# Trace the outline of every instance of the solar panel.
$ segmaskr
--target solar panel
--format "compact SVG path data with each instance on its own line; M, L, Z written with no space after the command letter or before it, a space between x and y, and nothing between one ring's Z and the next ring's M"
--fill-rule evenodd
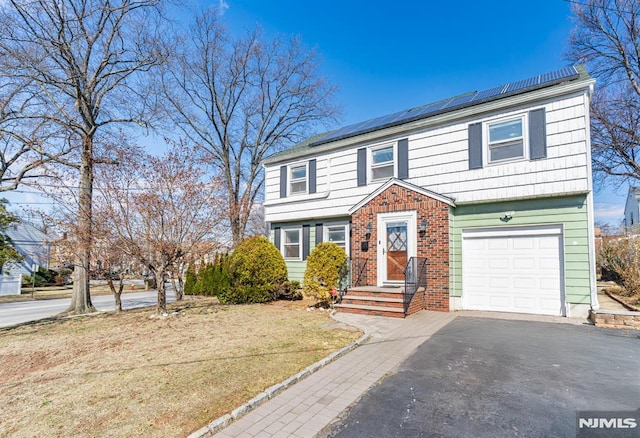
M515 82L508 84L505 93L507 93L527 88L539 84L540 79L540 75L534 77Z
M329 133L325 136L311 143L310 146L314 146L345 138L394 126L460 108L477 104L512 94L516 94L525 90L540 88L580 77L575 67L566 67L558 70L478 92L472 92L407 110L375 118L362 122L343 127Z
M499 96L504 88L504 86L499 86L501 87L496 87L486 90L481 91L476 94L472 100L472 102L478 102L490 98L497 96Z
M474 91L469 93L459 96L453 98L448 102L446 104L443 108L444 109L448 109L457 107L458 105L462 105L471 102L474 97L478 94L477 91Z
M553 82L558 80L567 79L573 76L577 76L578 74L577 70L573 67L567 67L551 72L540 75L541 80L541 84Z

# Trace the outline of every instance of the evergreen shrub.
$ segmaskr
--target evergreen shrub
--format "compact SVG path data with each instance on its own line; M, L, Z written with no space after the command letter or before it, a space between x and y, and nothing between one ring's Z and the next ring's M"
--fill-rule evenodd
M334 243L328 242L322 242L316 246L307 259L307 264L304 276L304 285L303 290L305 295L314 298L318 303L327 304L331 301L331 290L338 288L340 277L340 271L347 258L345 250Z
M255 236L246 239L238 245L229 258L228 266L230 281L229 286L223 289L218 295L220 301L227 304L256 303L271 301L277 298L279 290L287 280L287 270L285 262L279 250L264 236Z

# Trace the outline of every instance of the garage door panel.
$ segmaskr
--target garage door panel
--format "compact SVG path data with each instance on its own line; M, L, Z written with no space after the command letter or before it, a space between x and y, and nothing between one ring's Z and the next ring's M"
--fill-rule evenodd
M505 296L499 296L496 295L492 296L489 302L490 306L490 308L495 308L506 309L510 306L510 301L509 297ZM486 310L488 309L483 309Z
M463 307L470 309L503 311L559 315L562 311L562 236L559 231L549 235L544 234L545 228L520 228L511 236L503 230L498 230L495 235L491 235L491 230L481 230L478 234L470 233L471 237L463 235Z
M502 277L492 276L494 277L489 277L488 286L492 288L502 289L506 289L510 287L511 285L510 278L506 277Z
M501 239L487 239L487 243L485 246L487 250L493 251L497 250L499 251L503 250L507 250L509 246L509 242Z
M520 237L518 238L513 238L512 241L512 245L513 249L518 250L530 250L534 248L535 244L533 240L529 238Z
M513 284L514 288L526 290L529 289L536 289L535 278L519 277L515 278Z
M513 268L516 269L529 269L534 266L535 266L535 259L531 257L521 257L517 258L513 258Z
M496 258L494 259L487 259L487 264L489 268L494 269L508 269L510 264L510 262L508 258Z
M541 278L539 282L539 288L542 290L546 291L550 291L555 294L556 291L559 291L560 287L560 279L545 278Z
M514 307L522 311L525 311L536 306L538 304L536 299L532 297L515 297L513 301Z

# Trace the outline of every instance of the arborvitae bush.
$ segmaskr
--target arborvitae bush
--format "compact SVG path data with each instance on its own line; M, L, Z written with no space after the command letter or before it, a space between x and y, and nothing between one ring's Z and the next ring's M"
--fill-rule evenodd
M194 264L189 264L185 275L184 292L187 295L195 295L195 290L197 282L197 276L195 270Z
M303 290L305 295L315 298L317 302L326 304L330 302L331 298L331 290L338 287L341 266L343 266L347 258L345 250L334 243L326 242L322 242L316 246L307 259L307 265L304 277L304 285Z
M224 303L234 304L267 302L277 298L279 288L287 281L287 270L285 262L279 250L264 236L255 236L246 239L238 245L230 257L228 264L230 283L218 296L219 300Z
M230 282L228 268L228 255L218 253L214 258L214 262L206 264L202 260L197 275L190 265L187 271L187 277L185 281L185 294L196 295L214 296L219 294L221 290L229 287ZM189 287L187 287L187 282L192 282Z

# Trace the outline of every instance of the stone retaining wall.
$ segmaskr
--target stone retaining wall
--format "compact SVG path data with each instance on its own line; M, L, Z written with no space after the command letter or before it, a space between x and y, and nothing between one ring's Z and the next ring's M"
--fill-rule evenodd
M596 310L598 311L591 310L590 313L589 318L597 327L612 328L620 328L640 330L640 312L621 310Z

